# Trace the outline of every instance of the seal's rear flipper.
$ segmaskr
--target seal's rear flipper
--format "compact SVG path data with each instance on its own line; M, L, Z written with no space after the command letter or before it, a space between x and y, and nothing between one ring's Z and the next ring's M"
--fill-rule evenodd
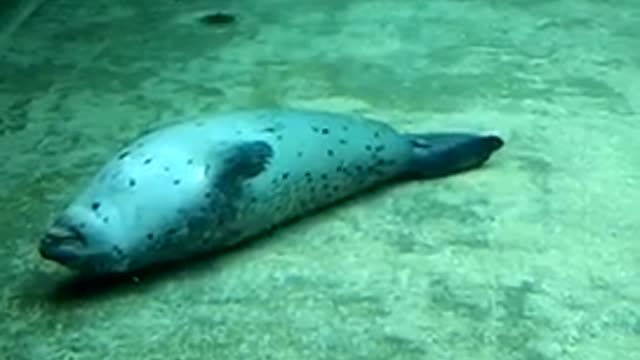
M413 157L410 164L407 176L418 178L431 178L449 175L481 166L492 154L503 146L504 142L500 137L493 135L482 135L467 133L432 133L428 134L406 134L413 146Z

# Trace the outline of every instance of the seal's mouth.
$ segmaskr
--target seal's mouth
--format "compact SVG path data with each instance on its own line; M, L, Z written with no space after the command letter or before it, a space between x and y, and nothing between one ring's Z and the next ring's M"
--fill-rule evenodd
M71 263L77 260L86 246L86 240L80 231L74 227L66 227L54 226L49 229L40 243L39 250L40 253L43 258L65 264Z

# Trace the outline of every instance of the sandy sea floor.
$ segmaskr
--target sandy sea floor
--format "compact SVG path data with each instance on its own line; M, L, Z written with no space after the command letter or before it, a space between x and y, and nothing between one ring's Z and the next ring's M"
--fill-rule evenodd
M0 328L0 351L8 359L501 359L531 360L572 359L640 359L640 36L640 3L634 0L482 1L359 0L127 1L24 1L22 9L7 15L0 42L0 239ZM261 106L280 106L362 113L377 117L403 130L475 129L500 132L508 144L484 169L441 180L391 186L298 222L229 254L130 283L86 289L62 286L69 273L39 257L36 243L50 217L115 150L147 128L203 112ZM236 23L210 28L197 22L198 15L222 10L237 15Z

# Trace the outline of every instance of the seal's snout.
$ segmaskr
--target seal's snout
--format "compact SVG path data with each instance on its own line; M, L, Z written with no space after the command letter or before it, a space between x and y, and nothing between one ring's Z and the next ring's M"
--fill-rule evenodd
M54 227L49 230L41 240L39 246L39 252L42 257L46 259L58 262L62 264L67 264L76 260L79 258L80 251L85 247L86 242L81 233L72 228Z
M49 260L57 262L64 265L76 261L79 257L78 253L72 249L68 248L60 247L49 248L41 246L39 250L42 257Z

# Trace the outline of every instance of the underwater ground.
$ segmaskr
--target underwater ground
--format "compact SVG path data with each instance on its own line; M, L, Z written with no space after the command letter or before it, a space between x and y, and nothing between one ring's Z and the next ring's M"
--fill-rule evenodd
M0 14L0 204L0 283L0 352L8 359L500 359L529 360L574 359L640 359L640 36L640 4L636 1L559 0L555 1L296 0L240 1L16 0ZM69 282L66 270L40 259L36 244L52 214L65 205L84 180L121 146L145 129L203 112L259 106L282 106L369 114L404 130L474 129L499 132L508 143L485 168L445 179L391 186L300 221L228 254L129 282L111 284ZM202 24L198 16L220 11L236 15L235 23Z

